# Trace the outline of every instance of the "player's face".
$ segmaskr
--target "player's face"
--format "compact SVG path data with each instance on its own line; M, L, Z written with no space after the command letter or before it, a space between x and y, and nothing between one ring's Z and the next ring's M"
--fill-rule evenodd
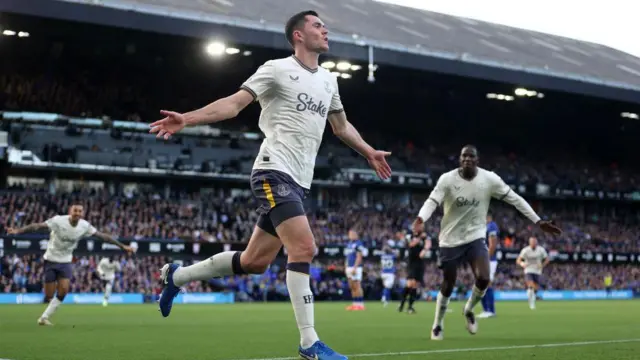
M75 205L71 207L69 213L70 216L72 221L76 221L80 220L83 216L84 215L84 211L83 206L77 205Z
M348 234L349 239L352 241L356 241L358 238L357 233L355 231L351 230L350 230Z
M529 239L529 243L530 247L535 248L537 245L537 239L534 237L532 237Z
M492 222L492 217L491 216L487 216L486 220L488 224L489 223Z
M473 170L477 167L478 161L478 156L476 150L472 148L464 147L461 152L459 162L460 160L460 165L463 170Z
M328 31L321 19L315 16L308 15L306 18L306 22L303 29L300 31L303 45L305 46L307 50L318 53L324 53L329 50L328 35Z

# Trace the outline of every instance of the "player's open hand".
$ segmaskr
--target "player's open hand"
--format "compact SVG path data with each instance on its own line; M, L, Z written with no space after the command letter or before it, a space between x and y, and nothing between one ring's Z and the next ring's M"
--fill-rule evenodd
M554 235L558 235L562 234L562 230L551 222L549 221L540 221L536 224L540 227L540 229L547 233L550 233Z
M379 178L384 180L389 178L391 175L391 169L386 160L387 156L391 155L391 152L376 150L367 158L367 160L370 166L376 173Z
M166 117L151 124L150 123L151 130L148 132L153 133L157 133L157 138L163 138L167 141L170 137L170 136L182 130L186 125L186 119L184 115L176 112L171 111L161 110L160 114Z

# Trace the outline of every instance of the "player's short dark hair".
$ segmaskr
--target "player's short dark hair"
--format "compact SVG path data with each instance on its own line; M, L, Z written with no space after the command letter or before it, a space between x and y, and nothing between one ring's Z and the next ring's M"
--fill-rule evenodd
M301 29L304 25L306 20L306 16L314 16L319 17L318 12L311 10L306 10L308 11L303 11L296 14L291 17L287 22L285 28L285 32L286 38L290 45L294 47L293 35L294 31Z
M471 144L469 144L465 145L462 149L462 150L467 149L475 151L475 152L478 156L479 153L478 150L476 146Z

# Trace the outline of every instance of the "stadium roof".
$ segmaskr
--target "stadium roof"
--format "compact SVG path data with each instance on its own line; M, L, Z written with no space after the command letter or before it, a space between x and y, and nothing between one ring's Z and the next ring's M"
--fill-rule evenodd
M590 93L582 87L586 84L633 91L634 95L626 94L625 100L634 102L640 87L640 59L628 54L602 45L508 27L479 21L366 0L262 0L256 1L240 0L46 0L51 3L77 3L95 5L131 12L262 31L282 35L284 22L293 13L301 10L316 9L332 32L330 38L336 48L336 42L356 46L372 45L376 50L376 62L388 61L400 66L398 53L410 54L421 59L402 60L409 67L428 68L435 58L459 64L476 65L473 70L461 71L460 75L491 78L503 77L502 81L517 82L523 78L522 73L550 78L575 80L574 86L566 91ZM518 76L493 75L478 70L477 65L482 65L490 71L517 72ZM455 73L460 69L436 69L432 63L430 70ZM275 46L286 47L286 41L269 41ZM366 51L350 51L361 55L354 57L366 58ZM537 86L560 87L551 85L546 82L532 84ZM19 8L21 0L8 0ZM421 61L428 64L421 66L408 64ZM590 95L607 96L591 91ZM48 15L43 9L41 15Z

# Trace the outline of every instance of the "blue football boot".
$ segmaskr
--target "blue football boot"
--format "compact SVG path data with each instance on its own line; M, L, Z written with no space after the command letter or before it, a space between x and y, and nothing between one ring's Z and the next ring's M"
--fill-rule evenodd
M174 284L173 277L174 271L180 267L176 264L165 264L161 270L161 280L163 284L164 288L161 294L159 301L159 305L162 316L166 318L170 314L175 297L180 293L180 288Z
M304 349L301 346L299 349L299 354L302 359L313 360L347 360L347 357L336 352L329 347L321 341L316 341L310 348Z

